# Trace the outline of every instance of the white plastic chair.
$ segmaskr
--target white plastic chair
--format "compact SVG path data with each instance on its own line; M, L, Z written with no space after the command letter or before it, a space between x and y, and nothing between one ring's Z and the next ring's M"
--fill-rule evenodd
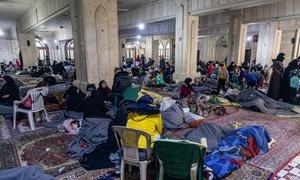
M112 128L116 138L119 148L123 147L123 153L124 157L122 158L121 165L121 180L125 180L125 164L126 164L139 167L140 171L140 180L146 180L147 178L147 167L150 162L152 157L151 140L151 136L147 133L143 131L135 129L118 126L113 126ZM140 160L139 153L138 142L141 136L142 136L146 138L147 149L145 149L145 151L146 155L145 160ZM120 137L120 142L119 140Z
M44 111L47 122L51 122L50 121L48 118L47 112L44 105L44 97L48 94L48 90L50 90L46 87L42 87L40 88L36 88L29 91L28 92L26 96L24 97L22 101L14 101L14 108L13 125L13 129L17 128L16 127L16 116L17 112L23 113L27 114L31 130L35 130L34 120L33 113L38 113L36 112ZM19 107L30 95L32 102L31 108L26 109L26 108Z

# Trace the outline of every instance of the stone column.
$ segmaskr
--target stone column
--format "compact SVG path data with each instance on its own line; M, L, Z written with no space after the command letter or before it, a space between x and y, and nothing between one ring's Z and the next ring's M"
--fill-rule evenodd
M114 68L120 66L119 53L118 21L117 0L73 0L71 3L71 11L73 30L76 65L76 70L78 79L83 82L94 83L98 84L100 80L106 80L110 86L112 84L114 73Z
M230 15L230 19L228 45L228 52L227 63L230 64L230 62L234 62L239 65L241 65L244 61L245 57L245 53L247 30L247 25L243 24L242 23L242 11L240 10L236 10L238 11L233 11Z
M34 34L29 34L31 33L26 34L22 33L19 33L18 36L18 40L21 53L22 53L23 63L24 68L29 68L27 67L32 66L38 62L38 57L37 50L35 42L35 38Z
M263 66L272 64L272 59L276 58L277 53L278 54L280 46L281 38L281 30L279 30L278 26L278 22L265 22L260 24L260 29L258 42L257 51L257 63L259 63Z
M293 59L296 59L299 55L299 48L300 34L300 29L297 29L296 32L295 42L293 50Z
M175 59L175 72L174 76L175 80L179 81L183 80L188 77L193 78L196 74L197 54L198 36L198 32L199 16L190 16L188 12L188 8L189 0L178 0L176 6L176 32Z
M147 36L149 37L145 37L145 46L146 44L145 49L145 54L146 62L148 62L149 58L153 58L153 37L151 36Z

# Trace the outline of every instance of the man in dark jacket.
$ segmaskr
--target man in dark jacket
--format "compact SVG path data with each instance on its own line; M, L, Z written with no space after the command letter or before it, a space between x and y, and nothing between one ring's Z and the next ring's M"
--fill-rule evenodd
M131 78L128 73L128 72L123 71L122 72L120 68L115 68L114 73L115 71L115 74L112 89L112 93L115 94L121 94L125 91L130 87L131 87Z

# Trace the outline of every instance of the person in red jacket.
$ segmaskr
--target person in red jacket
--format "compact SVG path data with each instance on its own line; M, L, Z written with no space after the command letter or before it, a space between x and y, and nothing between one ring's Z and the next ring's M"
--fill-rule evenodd
M208 75L212 74L214 71L214 65L211 63L210 63L207 70Z
M183 85L182 86L180 92L180 96L183 97L187 97L194 94L193 89L192 83L191 85L192 79L190 78L186 78Z

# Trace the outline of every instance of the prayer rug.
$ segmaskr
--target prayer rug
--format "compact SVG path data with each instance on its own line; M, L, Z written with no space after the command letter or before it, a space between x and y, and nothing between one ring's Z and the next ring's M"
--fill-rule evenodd
M273 172L280 167L285 162L295 155L299 151L300 147L300 132L299 130L300 126L300 122L290 119L277 117L273 115L258 113L244 110L227 116L223 118L216 119L209 121L215 123L221 126L230 127L232 123L238 122L242 124L240 125L243 127L251 125L257 125L265 127L269 132L272 138L276 140L269 152L265 154L256 156L248 162L253 165L267 170Z
M18 158L17 151L13 143L12 143L8 141L4 143L0 143L0 170L8 169L18 167L20 166L20 163Z
M281 180L300 179L300 153L298 153L296 157L292 158L293 159L287 162L280 168L274 172L274 174L271 179L274 180Z
M113 176L114 172L114 170L113 168L107 169L103 169L91 171L88 171L84 169L81 167L78 168L71 171L56 177L59 180L97 180L111 180L118 179Z
M14 143L18 152L18 154L21 166L32 165L36 165L40 166L44 169L47 174L56 175L63 172L65 170L67 171L74 168L78 168L78 162L70 158L67 153L69 144L71 140L75 137L61 133L39 133L35 135L26 135L16 139Z
M241 168L235 171L228 176L229 177L224 178L224 180L263 180L263 179L265 180L269 178L272 173L271 172L254 166L249 164L244 164Z
M0 125L0 141L6 140L11 138L10 127L9 122L6 120L2 120L1 124Z

